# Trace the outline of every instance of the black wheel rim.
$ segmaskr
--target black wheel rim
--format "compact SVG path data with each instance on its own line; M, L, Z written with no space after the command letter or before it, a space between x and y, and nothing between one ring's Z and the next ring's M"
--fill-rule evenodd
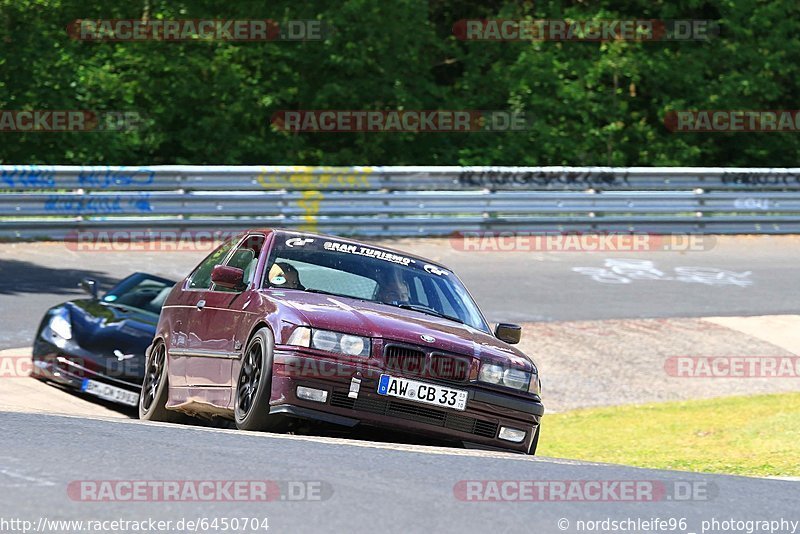
M165 357L165 348L163 344L160 344L151 355L149 359L143 384L142 399L142 407L145 412L149 411L154 405L158 389L163 376Z
M243 361L237 391L237 397L240 419L245 417L252 408L261 379L262 373L262 363L263 351L260 343L256 342L251 347Z

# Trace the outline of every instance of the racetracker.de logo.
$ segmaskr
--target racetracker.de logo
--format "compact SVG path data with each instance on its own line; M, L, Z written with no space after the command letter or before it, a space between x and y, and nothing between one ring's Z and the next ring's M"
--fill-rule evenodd
M294 133L347 132L438 132L446 133L459 132L492 132L521 131L530 129L530 124L524 113L508 111L463 110L281 110L272 114L271 123L275 129Z
M664 117L665 128L674 133L698 132L705 133L736 132L795 132L800 131L800 110L701 110L697 111L684 110L667 112Z
M167 20L115 19L76 19L67 26L67 33L72 39L86 41L118 42L123 41L259 41L317 41L325 39L333 31L328 24L320 20L299 20L277 21L270 19L189 19Z
M453 33L459 40L474 41L581 41L594 42L617 41L704 41L719 34L719 24L712 20L663 20L647 19L625 20L525 20L499 19L462 19L453 24Z
M24 378L29 376L32 369L32 360L30 356L4 355L0 355L0 379L5 378Z
M0 132L34 132L38 133L55 132L124 132L136 130L141 126L142 118L138 112L75 110L0 110Z
M229 502L320 501L329 499L333 493L333 488L328 482L322 481L229 480L79 480L70 482L67 487L67 495L72 501L91 502Z
M800 357L794 356L787 356L771 357L767 356L703 357L677 356L668 358L665 362L664 368L667 375L680 378L721 378L734 379L757 378L800 378Z
M172 231L112 230L99 230L95 231L81 231L68 234L64 242L67 249L79 252L210 252L217 248L221 242L230 237L242 233L238 231Z
M308 378L343 378L350 379L361 373L368 375L375 375L394 372L418 374L424 372L429 378L450 379L467 376L469 372L469 362L453 359L433 359L429 365L424 365L415 359L403 359L389 363L383 362L367 362L355 359L349 360L338 359L333 361L289 357L276 355L274 365L274 375L279 376L284 376ZM511 364L497 364L503 371L509 369L518 370L522 368Z
M616 232L549 232L545 233L523 232L488 232L474 231L457 232L450 236L450 243L454 250L465 252L628 252L651 251L671 251L690 252L711 250L717 242L713 236L694 234L659 234Z
M716 498L718 491L715 484L703 481L614 480L461 480L455 484L453 490L456 500L471 502L652 502L675 501L708 501Z

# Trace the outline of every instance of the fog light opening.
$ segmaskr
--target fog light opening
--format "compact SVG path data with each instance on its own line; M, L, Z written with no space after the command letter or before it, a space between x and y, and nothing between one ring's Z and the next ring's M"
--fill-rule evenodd
M526 431L507 427L501 427L498 438L503 440L508 441L515 443L519 443L523 441L526 435Z
M298 398L305 400L316 402L324 403L327 401L328 393L326 390L311 388L303 386L298 386L296 390L296 394Z

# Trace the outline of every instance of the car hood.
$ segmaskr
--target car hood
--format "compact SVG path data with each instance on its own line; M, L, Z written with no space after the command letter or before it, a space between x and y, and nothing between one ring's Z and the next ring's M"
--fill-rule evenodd
M101 368L114 369L117 375L124 368L124 378L139 378L143 375L145 351L154 336L158 319L156 315L142 311L93 300L86 299L71 301L63 305L69 310L73 331L73 341L94 357Z
M299 291L271 292L270 297L278 304L293 310L306 325L317 328L349 333L405 343L476 357L530 370L534 362L522 352L499 340L492 335L463 324L423 313L368 301ZM421 339L423 335L435 337L435 342L429 343Z

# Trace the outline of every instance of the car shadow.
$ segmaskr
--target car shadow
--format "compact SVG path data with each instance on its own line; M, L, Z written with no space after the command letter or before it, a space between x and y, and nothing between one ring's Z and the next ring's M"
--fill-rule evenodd
M343 429L332 425L316 424L298 428L292 433L298 435L327 437L347 439L359 441L412 445L418 445L461 448L460 444L405 432L363 425L350 429Z
M76 398L105 408L113 411L130 418L134 419L138 417L138 413L136 408L127 406L104 400L100 398L77 390L49 380L43 380L30 376L29 378L33 380L39 380L50 387L53 387Z
M384 443L449 447L461 448L459 444L420 436L414 434L374 427L364 426L359 426L355 428L344 428L333 425L303 421L299 421L287 431L280 433L308 437L322 437ZM97 404L133 419L138 419L138 412L136 408L130 408L67 388L60 388L88 402ZM236 430L236 424L231 420L217 417L211 419L199 418L191 418L191 422L186 425L221 429Z
M359 425L353 428L349 428L325 423L301 420L293 420L288 430L278 433L309 437L320 437L346 439L357 441L363 441L398 444L436 446L461 448L461 444L450 441L440 440L410 433L365 425ZM216 417L211 420L195 419L193 423L201 426L234 430L237 428L232 420Z
M354 428L345 428L329 424L296 420L284 434L311 437L320 437L346 439L357 441L362 441L397 444L463 448L460 444L417 435L411 433L361 425ZM47 381L48 384L85 401L105 407L131 419L138 419L138 410L133 407L129 407L112 402L68 388L54 382ZM193 418L185 425L221 429L236 430L236 424L231 420L220 417L215 417L211 419L199 418Z
M27 293L44 293L62 295L68 295L82 293L77 284L82 279L87 277L97 280L100 286L106 288L116 283L117 279L110 277L104 272L85 269L53 268L26 261L4 259L0 259L0 295L15 295Z

